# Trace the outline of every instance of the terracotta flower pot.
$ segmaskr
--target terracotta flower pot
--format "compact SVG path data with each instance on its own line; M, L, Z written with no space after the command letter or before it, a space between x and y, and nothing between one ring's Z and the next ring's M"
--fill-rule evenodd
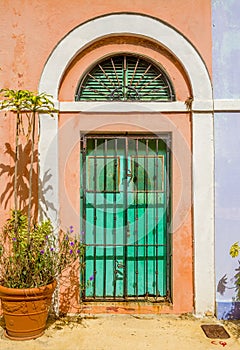
M52 295L56 286L56 281L48 285L37 288L22 289L8 288L0 286L0 297L2 305L3 315L5 320L6 328L5 335L9 338L15 340L25 340L37 338L43 334L45 328L49 310L52 300Z

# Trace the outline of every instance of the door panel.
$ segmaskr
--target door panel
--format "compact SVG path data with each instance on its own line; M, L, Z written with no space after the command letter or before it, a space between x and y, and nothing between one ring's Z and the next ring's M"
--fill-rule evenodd
M82 140L81 214L81 225L85 235L86 244L85 261L86 266L82 281L86 284L90 276L95 276L91 286L85 289L82 298L88 300L133 300L146 299L151 296L156 300L167 295L170 287L170 243L167 228L167 216L169 209L168 181L169 163L169 155L168 148L169 137L124 136L85 136Z

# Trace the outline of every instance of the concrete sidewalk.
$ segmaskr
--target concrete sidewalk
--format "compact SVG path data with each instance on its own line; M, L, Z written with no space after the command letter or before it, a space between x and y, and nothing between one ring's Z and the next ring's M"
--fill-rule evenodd
M108 350L122 350L126 349L135 350L153 350L157 349L170 350L204 350L225 349L240 350L240 321L234 322L219 321L212 317L201 319L197 319L190 315L177 316L161 315L96 315L96 316L81 318L82 317L65 318L49 321L48 326L43 336L35 340L18 342L9 340L4 337L4 330L0 327L0 349L3 350ZM204 324L222 324L231 337L227 339L211 339L206 336L201 327Z

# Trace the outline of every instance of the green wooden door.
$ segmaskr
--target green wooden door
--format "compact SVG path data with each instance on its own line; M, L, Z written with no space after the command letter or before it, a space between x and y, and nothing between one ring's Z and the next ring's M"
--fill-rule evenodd
M91 286L85 289L82 296L86 300L145 300L151 297L158 301L169 295L170 285L170 263L171 259L169 231L167 220L169 216L169 139L168 135L156 137L144 136L93 136L82 137L81 160L81 230L86 243L85 264L85 270L82 277L85 284L91 279Z

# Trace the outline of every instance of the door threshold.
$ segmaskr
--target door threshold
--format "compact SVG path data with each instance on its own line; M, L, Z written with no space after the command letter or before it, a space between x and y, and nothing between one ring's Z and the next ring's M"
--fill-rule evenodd
M167 301L157 302L153 303L149 301L137 301L131 302L127 301L119 302L91 302L85 301L81 303L81 313L106 314L146 314L169 313L173 313L173 304Z

